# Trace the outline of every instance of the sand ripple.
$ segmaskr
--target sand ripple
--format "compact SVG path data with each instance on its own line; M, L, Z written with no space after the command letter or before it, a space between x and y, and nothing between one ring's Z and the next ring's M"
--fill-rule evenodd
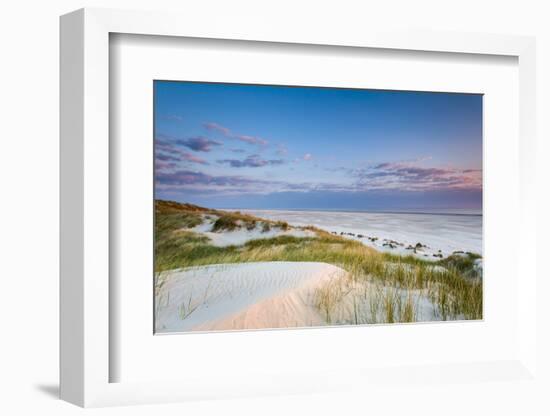
M291 327L319 325L325 323L313 303L313 291L327 283L345 277L346 272L340 268L329 264L316 262L257 262L255 263L231 264L195 267L183 270L163 273L160 278L163 283L156 293L156 331L160 333L165 332L224 330Z

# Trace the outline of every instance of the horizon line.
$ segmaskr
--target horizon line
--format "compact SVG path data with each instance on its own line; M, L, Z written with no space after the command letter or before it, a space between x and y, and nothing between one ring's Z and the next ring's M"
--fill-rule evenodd
M432 212L423 211L391 210L387 211L383 209L379 210L373 209L359 210L361 209L341 209L319 208L245 208L242 207L238 208L215 208L213 209L226 210L237 210L260 211L289 211L330 212L361 213L374 213L397 214L409 214L432 215L441 215L464 216L483 216L483 210L479 213L469 213L447 212L439 212L435 210ZM450 210L476 210L471 208L447 208Z
M436 215L463 216L483 216L483 208L439 208L439 210L464 210L481 211L478 213L445 212L435 209L430 212L425 209L421 209L417 210L413 208L401 210L392 209L388 210L382 209L355 209L311 208L267 208L233 207L211 207L189 202L184 202L166 199L154 198L155 201L175 202L181 204L190 204L205 208L230 211L228 210L237 211L247 210L250 211L292 211L323 212L369 213L402 214Z

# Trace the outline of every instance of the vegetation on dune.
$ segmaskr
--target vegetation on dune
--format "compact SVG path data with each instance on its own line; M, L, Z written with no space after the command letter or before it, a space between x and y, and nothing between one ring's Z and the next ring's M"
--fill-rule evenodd
M155 220L155 238L157 243L167 238L171 238L173 231L186 228L192 228L199 225L203 222L202 216L193 212L172 212L174 213L157 214Z
M283 221L276 221L274 225L279 228L285 231L289 229L290 228L288 223Z
M298 237L282 235L276 237L252 240L241 246L217 247L210 244L208 237L181 228L190 228L201 223L205 213L218 216L213 225L213 231L233 230L237 227L260 223L265 233L273 227L288 229L288 224L269 221L244 214L210 210L186 204L162 203L156 213L155 272L203 265L277 261L323 262L338 266L349 272L345 279L336 280L315 291L312 302L328 322L369 323L413 322L419 319L418 301L421 296L430 300L438 319L482 319L482 280L474 277L475 260L480 257L470 253L458 253L436 262L423 260L413 256L400 256L379 252L357 241L331 234L313 227L306 228L317 233L315 237Z
M376 251L357 242L334 236L330 237L310 237L302 238L284 235L271 238L251 240L242 246L217 247L210 245L207 237L190 231L174 230L167 237L157 240L155 249L156 259L156 271L160 271L202 265L264 261L322 261L334 264L345 264L353 262L355 258L366 256Z
M217 232L226 230L228 231L232 231L238 227L238 223L236 219L229 215L222 215L215 221L213 227L212 226L212 231Z
M166 230L179 228L191 228L202 223L204 217L216 217L212 230L213 232L230 231L244 227L248 230L254 230L259 223L263 232L268 232L272 228L278 228L284 231L290 228L289 224L283 221L275 221L259 218L248 214L244 214L239 211L225 211L206 208L191 204L172 201L155 200L155 216L157 227L155 228L163 227L163 223L172 218L173 223L166 224Z
M456 270L458 272L465 275L465 276L474 278L478 276L475 270L475 264L476 260L481 258L481 256L477 254L469 252L464 253L456 253L444 259L439 260L438 264L448 269Z
M196 205L185 203L181 203L173 201L159 200L155 200L155 213L159 214L178 213L184 212L209 213L214 211L207 208L201 207Z

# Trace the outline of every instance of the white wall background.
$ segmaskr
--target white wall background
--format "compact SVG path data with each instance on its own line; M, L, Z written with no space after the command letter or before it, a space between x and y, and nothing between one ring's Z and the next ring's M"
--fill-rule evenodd
M538 43L538 100L540 216L549 212L549 192L550 84L550 12L545 0L473 0L301 1L250 1L90 0L86 1L52 0L12 0L3 3L0 14L1 61L0 66L0 160L2 200L0 206L0 329L0 413L8 415L27 414L77 414L83 410L56 399L58 378L58 63L58 16L83 6L184 11L195 15L207 24L211 15L220 14L232 19L261 16L280 21L283 28L289 22L301 23L306 31L311 21L321 21L333 29L341 25L365 26L372 22L386 22L391 26L428 28L447 30L536 35ZM431 387L429 397L424 388L389 388L375 396L366 391L360 396L343 393L315 396L286 397L165 405L153 408L149 406L91 410L100 415L149 414L154 411L169 414L230 414L249 415L312 414L321 415L348 414L427 414L463 415L474 414L525 415L550 414L549 393L550 304L542 296L549 293L550 284L544 280L539 287L539 358L542 382L517 384L500 383L439 385ZM549 231L548 220L540 218L539 250L546 252L549 245L540 235Z

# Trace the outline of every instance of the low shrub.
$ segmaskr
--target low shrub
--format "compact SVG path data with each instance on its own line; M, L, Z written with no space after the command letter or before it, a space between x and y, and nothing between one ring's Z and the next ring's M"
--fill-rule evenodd
M230 231L234 230L238 227L238 223L236 219L232 216L228 215L222 215L215 221L213 227L212 226L212 231L217 232L225 230Z

